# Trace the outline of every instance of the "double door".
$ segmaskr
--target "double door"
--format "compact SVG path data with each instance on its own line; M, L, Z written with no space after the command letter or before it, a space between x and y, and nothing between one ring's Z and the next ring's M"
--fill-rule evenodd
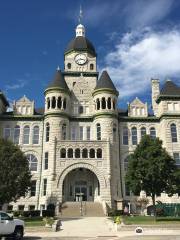
M75 201L82 201L80 200L84 201L87 201L87 186L75 186Z

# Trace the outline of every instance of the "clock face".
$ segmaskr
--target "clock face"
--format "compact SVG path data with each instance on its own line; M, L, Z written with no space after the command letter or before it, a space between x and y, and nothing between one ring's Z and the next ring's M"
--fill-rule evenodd
M82 65L86 63L87 62L87 58L86 55L82 54L77 54L75 57L75 61L78 65Z

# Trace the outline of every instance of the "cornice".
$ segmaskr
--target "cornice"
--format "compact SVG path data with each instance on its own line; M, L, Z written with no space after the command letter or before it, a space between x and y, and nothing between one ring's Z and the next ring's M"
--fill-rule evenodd
M118 98L119 94L118 91L113 90L108 88L102 88L100 89L94 90L92 94L93 97L99 94L100 93L106 93L115 94Z

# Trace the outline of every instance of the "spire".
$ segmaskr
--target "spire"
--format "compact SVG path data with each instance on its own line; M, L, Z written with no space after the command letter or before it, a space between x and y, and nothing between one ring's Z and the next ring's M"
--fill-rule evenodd
M76 37L83 36L81 37L85 37L85 28L82 24L83 13L81 5L80 6L80 10L78 20L79 24L76 28Z

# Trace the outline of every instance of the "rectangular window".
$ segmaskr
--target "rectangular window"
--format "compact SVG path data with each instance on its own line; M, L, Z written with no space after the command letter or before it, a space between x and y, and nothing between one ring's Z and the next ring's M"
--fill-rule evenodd
M30 193L31 197L34 196L36 196L36 180L33 180L31 183L31 188Z
M19 211L24 211L24 205L19 205L18 208Z
M173 111L173 104L171 103L166 104L168 105L168 109L169 111Z
M9 140L11 137L11 128L8 127L4 129L4 138Z
M76 130L75 126L72 126L71 133L71 140L76 140Z
M47 170L48 168L48 159L49 155L48 152L45 152L44 163L44 169Z
M8 205L7 210L9 212L13 211L13 205Z
M125 186L125 194L126 196L130 196L130 190L128 186Z
M79 139L82 140L83 140L83 128L84 127L80 126L79 131Z
M43 182L43 196L46 196L47 192L47 179L44 179Z
M174 107L175 111L179 111L179 104L178 103L174 103Z
M180 166L180 153L176 152L177 153L173 153L174 160L176 161L176 165Z
M91 139L90 132L90 126L88 126L86 127L87 133L87 140L90 140Z
M123 130L123 145L128 145L128 128L124 127Z
M29 205L29 211L34 211L35 209L35 205Z

